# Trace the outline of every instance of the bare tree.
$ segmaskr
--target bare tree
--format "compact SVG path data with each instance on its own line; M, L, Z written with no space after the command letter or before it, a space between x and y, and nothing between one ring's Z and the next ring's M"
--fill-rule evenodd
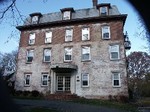
M127 58L128 62L128 75L129 89L134 93L132 94L136 97L139 97L141 94L142 83L145 82L145 81L148 76L149 73L150 75L150 55L149 55L145 52L134 52L130 54L130 56L129 54Z

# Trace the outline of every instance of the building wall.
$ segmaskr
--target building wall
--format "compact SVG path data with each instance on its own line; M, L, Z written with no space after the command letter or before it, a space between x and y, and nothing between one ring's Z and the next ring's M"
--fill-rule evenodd
M123 32L123 23L120 21L112 21L110 22L96 23L78 24L63 26L52 27L43 29L30 30L22 31L21 34L20 45L18 57L18 66L16 78L16 90L38 90L44 93L50 91L51 87L41 87L41 72L50 72L50 63L43 63L43 48L51 48L52 57L51 58L51 64L60 63L64 63L64 47L69 46L73 46L73 58L71 63L78 66L78 70L72 76L71 81L76 85L70 85L76 89L71 89L72 93L76 93L77 95L82 96L89 98L100 98L104 97L105 98L111 95L128 95L127 88L127 82L126 63L124 43ZM120 60L114 61L110 61L109 50L109 44L120 44ZM81 62L81 45L91 45L91 61L85 62ZM115 88L112 85L112 71L119 71L121 75L121 87ZM101 26L106 24L110 25L111 39L109 40L103 40L101 37ZM85 26L90 26L90 41L81 41L81 29ZM83 88L81 85L81 73L89 73L89 87ZM73 28L73 42L65 42L65 28ZM26 64L26 53L27 49L34 49L34 58L32 64ZM29 87L24 87L24 73L32 73L32 85ZM51 30L53 33L52 40L52 44L44 44L45 34L46 30ZM28 46L29 33L34 32L36 33L36 40L35 45ZM74 78L79 77L79 82Z

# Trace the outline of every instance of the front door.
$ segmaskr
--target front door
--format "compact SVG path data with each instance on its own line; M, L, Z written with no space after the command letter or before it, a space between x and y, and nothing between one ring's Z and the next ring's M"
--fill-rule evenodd
M57 91L70 91L70 76L57 76Z

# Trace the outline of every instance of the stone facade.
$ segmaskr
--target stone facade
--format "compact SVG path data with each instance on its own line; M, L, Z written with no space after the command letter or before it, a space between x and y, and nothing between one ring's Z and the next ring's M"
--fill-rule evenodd
M17 28L21 31L20 46L18 56L17 72L16 76L15 89L25 91L30 90L28 91L37 90L42 93L53 94L58 92L58 87L60 92L64 92L69 90L72 94L76 94L83 97L90 98L107 98L111 95L114 96L121 95L128 96L127 78L126 65L126 59L124 43L123 25L125 20L119 19L107 19L102 21L98 19L90 21L86 19L85 22L78 20L75 23L74 21L67 23L62 23L55 25L48 25L40 27L37 25L33 25L33 28L26 25ZM110 45L119 45L119 60L110 60ZM82 54L81 50L82 46L90 46L90 59L87 61L81 61ZM102 38L102 33L101 26L106 25L110 26L110 30L111 38L106 40ZM72 47L72 60L68 62L64 62L64 53L65 55L64 48L67 47ZM90 40L83 41L81 38L82 36L82 27L88 26L90 30ZM51 48L51 62L43 62L43 52L45 48ZM73 28L73 36L71 42L65 42L65 32L67 28ZM34 49L34 54L32 63L27 63L26 58L28 49ZM113 73L116 72L120 74L119 84L118 88L113 86ZM49 44L45 44L45 31L52 31L52 42ZM47 73L50 79L46 81L48 84L44 87L41 82L41 77L43 73ZM82 73L88 73L88 87L82 87L83 79ZM35 33L35 45L28 45L29 39L29 34L33 32ZM25 79L25 74L31 74L30 81L30 85L26 86L24 85ZM69 82L68 89L64 88L67 83L67 77ZM59 81L63 85L59 87Z

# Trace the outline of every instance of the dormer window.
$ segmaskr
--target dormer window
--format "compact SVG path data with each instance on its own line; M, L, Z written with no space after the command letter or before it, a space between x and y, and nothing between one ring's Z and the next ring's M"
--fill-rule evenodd
M105 16L105 15L109 15L109 12L110 4L106 3L102 4L98 4L97 7L98 11L99 9L100 15Z
M71 12L69 11L65 11L63 14L63 20L70 20L70 16Z
M33 13L31 14L30 15L31 19L31 23L34 24L38 24L41 16L43 15L40 13Z
M72 17L72 12L74 12L74 9L72 8L63 8L65 9L61 9L62 15L62 19L65 20L70 20Z
M108 15L108 9L105 5L105 7L100 7L100 15Z

